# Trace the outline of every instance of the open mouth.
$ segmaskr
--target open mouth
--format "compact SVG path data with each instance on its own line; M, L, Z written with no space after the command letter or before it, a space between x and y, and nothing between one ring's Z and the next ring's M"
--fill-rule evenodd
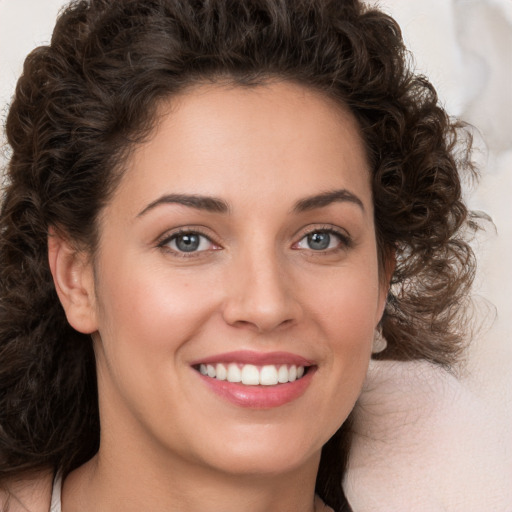
M245 350L241 350L207 357L191 362L191 368L195 370L203 382L214 393L236 406L252 409L267 410L283 406L300 398L310 386L314 375L318 367L314 362L294 353L274 351L265 353Z
M293 382L302 378L306 375L310 367L292 364L281 364L275 365L269 364L260 366L251 364L231 363L217 363L215 364L202 364L194 365L194 369L198 371L203 375L220 381L224 381L232 383L239 383L249 386L273 386Z

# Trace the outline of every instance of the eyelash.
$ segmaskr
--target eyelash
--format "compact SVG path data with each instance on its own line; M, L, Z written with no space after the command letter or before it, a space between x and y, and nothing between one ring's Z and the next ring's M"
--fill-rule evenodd
M206 239L211 244L220 248L211 238L211 237L198 228L183 228L171 233L167 233L161 237L157 243L157 248L161 249L172 254L177 257L188 258L196 257L208 251L194 251L188 252L176 250L168 247L170 243L181 236L188 235L198 235ZM211 249L215 251L219 249Z
M205 238L211 244L220 248L211 238L211 237L198 228L183 228L176 231L163 235L157 243L158 248L173 254L174 256L186 258L197 257L208 251L208 250L186 252L167 247L171 242L184 235L198 235ZM353 246L353 242L350 236L331 226L324 226L320 227L313 227L307 230L295 244L291 247L297 250L301 250L301 248L294 247L309 236L315 233L320 233L334 235L340 242L340 247L328 248L324 250L316 250L310 249L311 253L318 255L329 253L334 253L341 250L349 249ZM214 251L219 249L210 249Z
M340 243L339 247L323 250L318 250L316 251L311 249L311 252L317 255L320 255L348 249L353 247L353 241L351 237L346 233L339 230L331 226L323 226L319 227L313 227L307 230L301 237L299 241L293 245L296 245L309 236L315 233L325 233L334 236L339 239Z

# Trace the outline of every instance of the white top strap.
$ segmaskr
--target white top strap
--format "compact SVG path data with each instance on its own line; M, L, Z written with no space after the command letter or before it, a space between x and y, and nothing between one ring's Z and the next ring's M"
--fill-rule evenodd
M61 496L62 480L62 476L59 472L55 477L53 485L51 503L49 512L61 512Z

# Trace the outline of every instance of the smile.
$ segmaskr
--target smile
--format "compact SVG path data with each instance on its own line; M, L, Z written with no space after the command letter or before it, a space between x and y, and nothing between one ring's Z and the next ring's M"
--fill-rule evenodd
M192 362L191 366L204 383L214 394L238 407L257 409L270 409L283 406L296 400L305 393L312 381L318 366L313 362L293 353L283 352L276 352L264 353L244 350L216 355Z
M232 383L241 383L247 386L271 386L293 382L303 377L306 370L304 366L292 364L272 365L257 366L252 364L229 363L218 363L216 364L199 364L199 370L202 375L222 381L226 381Z

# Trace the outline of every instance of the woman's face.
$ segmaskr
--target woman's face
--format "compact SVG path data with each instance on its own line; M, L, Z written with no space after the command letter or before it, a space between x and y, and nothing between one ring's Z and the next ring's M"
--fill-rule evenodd
M177 97L164 110L152 137L133 151L119 187L100 218L100 245L94 264L96 301L92 312L99 334L95 335L102 430L102 450L118 450L122 457L138 456L233 473L277 473L318 463L321 447L346 419L360 392L369 361L374 329L381 316L387 291L379 278L369 171L354 117L326 98L297 85L278 83L252 88L201 86Z

